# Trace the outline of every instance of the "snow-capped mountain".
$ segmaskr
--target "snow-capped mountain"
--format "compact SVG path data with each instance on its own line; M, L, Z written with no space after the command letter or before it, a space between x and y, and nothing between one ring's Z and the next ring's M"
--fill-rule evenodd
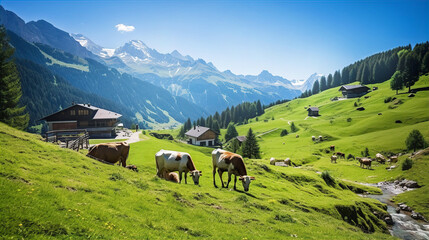
M163 54L149 47L143 42L139 40L133 40L116 49L110 51L111 55L107 55L105 50L87 38L79 34L72 36L83 46L96 55L104 58L111 57L118 57L128 68L118 68L121 70L129 73L141 79L163 87L169 91L174 95L183 97L210 112L222 110L228 106L234 105L246 101L253 101L260 100L265 104L281 99L291 99L297 96L301 93L300 86L295 86L291 81L279 76L274 76L266 70L255 76L249 75L235 75L229 70L222 72L217 69L212 63L208 63L202 59L195 59L189 56L185 56L175 50L170 53Z

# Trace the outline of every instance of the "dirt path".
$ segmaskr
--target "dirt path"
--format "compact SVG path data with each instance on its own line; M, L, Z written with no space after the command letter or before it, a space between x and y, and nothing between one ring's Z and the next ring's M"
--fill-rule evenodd
M132 133L129 139L126 140L126 141L128 144L137 142L141 141L139 136L141 132L139 131Z
M277 130L278 129L280 128L275 128L273 129L272 129L268 131L262 133L256 136L257 137L259 137L272 132Z

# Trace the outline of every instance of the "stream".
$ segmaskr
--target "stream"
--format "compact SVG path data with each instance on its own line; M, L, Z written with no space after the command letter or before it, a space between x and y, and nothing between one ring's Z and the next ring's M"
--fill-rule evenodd
M377 184L369 184L381 189L383 193L382 195L365 195L371 198L376 199L388 206L387 211L391 215L394 222L394 225L390 227L389 232L394 236L406 240L429 240L429 223L411 218L409 213L401 210L400 214L395 212L396 206L390 199L399 194L404 192L404 190L393 183L382 182Z

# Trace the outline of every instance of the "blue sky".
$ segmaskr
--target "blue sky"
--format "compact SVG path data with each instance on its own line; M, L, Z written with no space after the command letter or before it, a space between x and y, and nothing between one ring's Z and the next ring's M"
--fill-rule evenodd
M210 61L222 71L229 69L236 74L259 74L263 69L289 79L305 79L314 72L327 74L372 54L399 46L429 41L429 0L381 1L340 1L283 1L279 0L231 1L222 0L216 1L144 1L128 0L120 1L82 0L54 1L2 0L1 4L5 9L13 11L26 21L44 19L61 29L73 33L81 33L103 47L116 48L133 39L141 40L162 53L170 52L176 49L182 54ZM130 32L120 32L114 27L119 24L133 26L134 30Z

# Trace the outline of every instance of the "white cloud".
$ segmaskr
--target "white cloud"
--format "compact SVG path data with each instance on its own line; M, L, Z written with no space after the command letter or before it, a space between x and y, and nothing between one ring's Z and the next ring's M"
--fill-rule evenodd
M129 26L122 24L118 24L114 27L116 27L117 31L122 32L131 32L135 30L135 27L130 25Z

